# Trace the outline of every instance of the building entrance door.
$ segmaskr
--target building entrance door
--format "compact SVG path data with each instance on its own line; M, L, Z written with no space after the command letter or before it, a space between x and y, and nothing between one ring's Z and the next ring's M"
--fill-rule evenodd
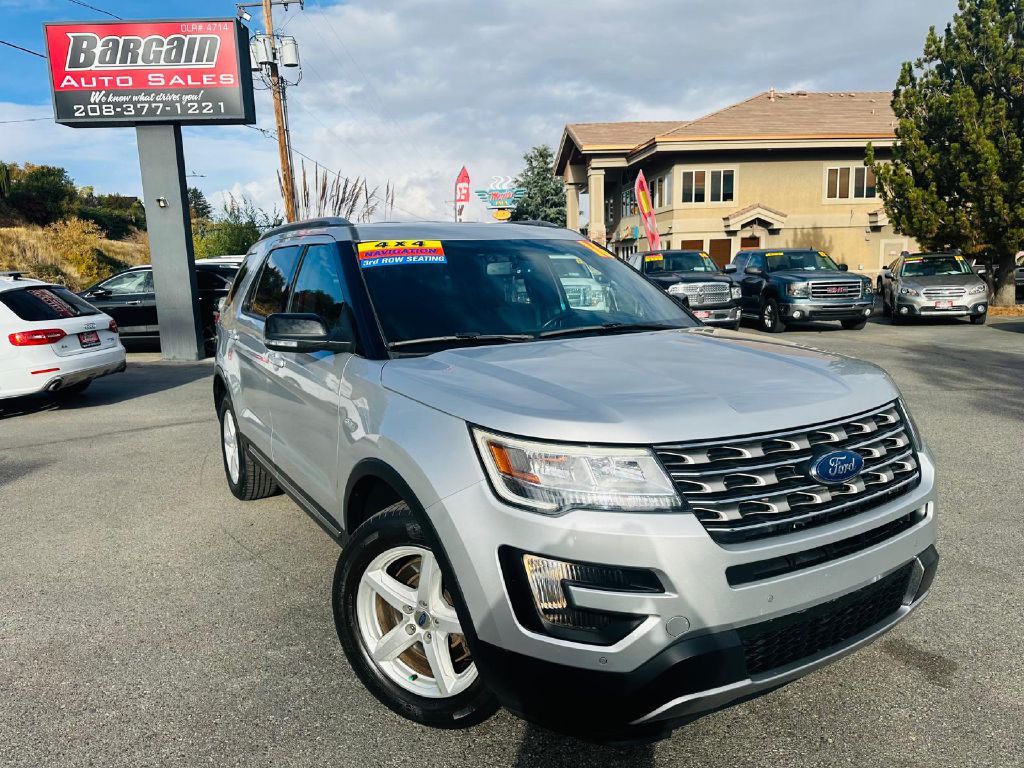
M721 268L730 263L732 259L732 240L728 238L710 239L708 252L711 259Z
M740 245L742 250L757 249L761 248L760 237L756 236L742 236Z
M679 250L703 250L704 246L704 241L701 239L693 239L689 240L682 240L679 244Z

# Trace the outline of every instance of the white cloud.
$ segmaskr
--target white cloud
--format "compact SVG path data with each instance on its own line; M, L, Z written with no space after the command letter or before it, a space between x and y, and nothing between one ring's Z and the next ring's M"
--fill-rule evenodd
M347 175L366 175L372 183L393 182L399 208L423 218L450 218L453 177L466 164L477 189L493 176L516 174L525 150L538 143L557 144L565 122L691 118L767 89L891 89L901 62L919 54L929 24L944 24L954 12L955 0L865 0L859 3L822 3L818 0L782 0L756 5L739 0L652 0L640 5L613 0L520 0L514 4L466 0L354 0L330 7L313 0L276 18L299 42L304 67L303 82L289 91L294 148ZM139 187L132 131L74 130L41 123L22 126L0 125L0 158L69 164L80 182L130 191ZM247 127L190 129L186 133L187 168L206 177L192 180L210 194L244 190L263 206L279 205L276 144ZM265 91L256 98L261 128L273 129L272 111ZM2 105L4 118L21 108L46 113L46 108ZM469 213L485 219L486 210L474 199Z

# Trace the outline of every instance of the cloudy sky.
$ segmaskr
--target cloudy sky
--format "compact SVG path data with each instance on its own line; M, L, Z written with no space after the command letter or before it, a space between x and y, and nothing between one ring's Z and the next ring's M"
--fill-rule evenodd
M781 90L891 90L901 63L919 54L929 25L944 26L955 10L956 0L648 0L645 4L620 0L348 0L307 0L304 9L277 10L276 26L298 39L303 63L302 83L289 90L294 148L334 171L396 185L396 218L447 218L454 178L462 164L469 168L474 188L485 186L492 176L517 174L524 150L541 142L557 146L565 122L693 118L773 86ZM45 61L0 45L0 160L63 165L79 185L92 185L99 191L141 192L133 129L71 129L45 120L10 122L51 116ZM248 194L259 206L279 206L276 143L245 126L186 129L186 164L193 183L215 199L226 191ZM43 52L41 25L44 21L110 18L68 0L0 0L0 39ZM122 0L88 0L88 4L125 18L232 16L235 5L221 0L166 0L155 15L152 3ZM273 129L273 113L265 93L256 95L259 126ZM470 215L483 219L486 211L474 201Z

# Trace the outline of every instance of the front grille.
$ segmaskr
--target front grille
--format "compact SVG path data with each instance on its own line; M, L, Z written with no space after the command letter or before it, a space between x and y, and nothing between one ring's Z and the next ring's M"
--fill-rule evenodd
M729 283L677 283L673 288L673 293L681 293L687 297L691 307L724 303L729 301L731 296Z
M845 419L782 432L704 442L655 446L656 452L683 497L716 542L731 543L787 533L859 514L892 500L916 486L920 479L920 470L904 418L895 402ZM858 477L839 485L825 485L810 478L808 464L819 445L830 450L856 450L864 459L864 468Z
M923 296L928 299L958 299L963 298L966 294L966 289L962 287L948 286L933 287L925 288L923 292Z
M744 650L748 676L755 676L782 668L842 644L894 614L903 605L914 563L909 563L893 573L866 587L837 599L799 613L738 629Z
M811 298L820 299L827 299L840 298L844 299L857 298L861 298L862 288L862 283L859 281L816 281L811 282L810 293Z

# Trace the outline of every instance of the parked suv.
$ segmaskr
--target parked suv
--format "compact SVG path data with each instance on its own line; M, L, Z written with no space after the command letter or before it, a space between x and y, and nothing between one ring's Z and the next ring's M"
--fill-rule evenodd
M548 727L598 740L653 739L699 714L773 689L869 643L908 615L926 597L936 569L934 465L891 379L875 366L837 355L702 326L674 301L611 254L570 231L539 226L415 223L353 225L337 218L296 223L273 230L254 246L236 280L222 316L213 386L228 486L238 499L255 499L283 490L343 546L333 583L334 618L342 647L361 681L386 705L414 722L445 727L472 726L500 705ZM573 308L554 263L567 253L583 261L605 288L607 309ZM771 391L752 392L751 381L766 383Z
M737 329L740 324L740 288L726 272L735 272L735 268L730 264L723 273L705 252L693 250L665 250L632 254L626 258L627 262L672 295L686 298L694 315L708 325L719 325Z
M114 318L119 326L122 338L126 342L142 341L159 342L159 329L152 267L146 264L123 271L85 289L79 295ZM226 296L241 262L237 257L225 257L216 259L196 261L195 268L202 331L209 354L214 351L216 337L216 315L219 300Z
M916 317L969 317L973 324L984 324L987 318L988 302L988 287L962 255L952 253L905 253L884 269L878 280L884 311L894 324Z
M740 251L733 260L740 279L743 317L757 320L762 329L773 334L784 331L788 322L839 320L845 329L858 330L863 328L872 312L874 297L871 280L858 274L847 274L848 265L837 263L822 250L784 248L786 249Z

